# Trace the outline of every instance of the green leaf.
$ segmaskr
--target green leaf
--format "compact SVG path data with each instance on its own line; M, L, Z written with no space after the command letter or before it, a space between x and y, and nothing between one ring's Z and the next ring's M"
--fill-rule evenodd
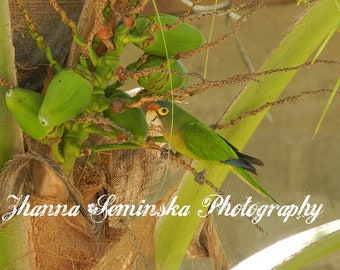
M338 22L329 33L326 38L322 44L314 57L312 62L313 62L318 58L321 53L325 48L327 44L330 40L334 34L335 32L336 34L336 32L340 26L340 20L339 18ZM340 10L340 6L338 6L338 10Z
M255 264L257 269L266 269L287 270L298 269L332 252L340 250L340 220L336 220L311 229L307 230L284 239L258 252L236 265L232 270L243 270L252 269Z
M325 117L332 102L337 92L339 87L340 87L340 78L339 78L329 98L321 116L318 122L316 129L315 128L313 139L316 136Z
M8 270L15 269L33 269L32 264L34 261L35 254L32 249L31 237L30 233L32 232L31 223L31 219L28 218L21 215L13 218L3 224L0 229L0 269L4 269Z

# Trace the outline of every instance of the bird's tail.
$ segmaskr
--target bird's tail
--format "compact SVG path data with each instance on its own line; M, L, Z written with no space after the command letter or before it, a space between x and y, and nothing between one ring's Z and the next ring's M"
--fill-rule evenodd
M221 136L220 136L235 152L237 154L238 158L229 158L226 160L220 162L228 164L236 167L240 167L256 175L257 175L256 169L253 165L263 166L264 165L262 161L254 157L241 153L238 149L225 139Z
M229 166L232 172L236 175L243 181L249 185L259 193L267 197L276 203L279 204L277 200L258 183L247 171L240 167Z

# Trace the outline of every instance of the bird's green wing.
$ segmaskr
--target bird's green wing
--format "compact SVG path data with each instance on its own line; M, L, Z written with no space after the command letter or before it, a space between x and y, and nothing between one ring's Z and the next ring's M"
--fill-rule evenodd
M187 149L200 159L210 161L223 161L230 158L237 159L238 157L234 150L227 144L225 142L215 131L199 122L190 122L182 126L180 131L185 145Z

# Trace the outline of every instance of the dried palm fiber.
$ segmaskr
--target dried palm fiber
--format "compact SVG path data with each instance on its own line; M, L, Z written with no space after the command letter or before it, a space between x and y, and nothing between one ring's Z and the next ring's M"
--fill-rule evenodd
M229 269L228 265L223 248L217 233L215 226L213 222L213 217L209 214L202 222L200 227L193 238L189 247L187 251L187 258L210 258L214 266L214 269L219 270L227 270Z
M105 253L94 268L99 270L106 269L114 269L137 270L143 269L150 270L156 269L155 264L155 250L154 235L156 223L159 217L146 215L138 218L139 219L125 220L120 220L120 224L124 232L121 237L119 242L115 243L112 243L106 248ZM160 205L166 204L169 200L175 191L179 182L178 180L177 183L167 190L160 200L156 203L156 209L159 209Z
M73 175L76 185L83 194L86 201L99 191L108 194L115 194L117 199L114 204L134 204L138 205L143 198L147 195L149 188L158 182L164 170L164 161L159 157L160 153L156 150L146 149L136 149L132 150L119 150L103 152L97 154L96 158L89 163L86 157L78 160L74 170ZM105 250L106 252L97 264L95 269L154 269L154 245L153 241L154 225L157 219L153 217L142 217L132 220L119 220L119 217L108 217L110 226L107 232L107 240L111 243ZM104 142L96 136L91 136L88 142L90 144L99 144Z
M40 216L23 216L23 213L19 218L21 224L12 228L12 234L14 238L19 229L22 236L20 243L27 248L13 259L13 263L19 263L23 260L30 261L30 266L39 269L90 269L94 263L102 253L105 245L105 241L103 241L103 223L99 226L92 226L83 215L70 216L48 216L47 214ZM2 217L4 213L11 211L10 205L14 203L14 199L7 199L9 195L15 195L19 197L25 195L30 195L29 202L31 210L36 209L36 214L38 210L33 206L53 205L52 207L59 204L66 205L69 209L75 205L75 201L81 200L81 195L77 190L62 174L60 167L54 160L36 153L26 153L14 156L6 165L0 176L0 213ZM17 219L12 219L0 224L5 230Z
M106 251L94 268L100 270L111 269L138 270L142 269L151 270L155 269L154 231L157 218L153 216L147 216L143 217L140 217L128 223L124 222L125 233L122 236L119 242L110 244L105 250Z
M116 195L116 199L115 204L139 204L142 199L147 195L149 188L158 182L164 171L165 163L160 157L160 151L151 149L128 149L126 150L117 150L98 153L96 157L89 162L88 157L78 159L73 172L73 177L77 188L81 191L85 198L93 198L94 193L102 189L103 193ZM91 136L86 143L91 145L105 143L109 142L95 136ZM118 220L111 218L111 226ZM86 203L89 200L85 199Z
M98 153L96 157L90 160L89 156L85 156L77 160L73 173L73 177L75 188L81 192L84 204L94 201L98 197L97 193L114 193L117 197L117 203L130 204L134 203L136 204L145 197L150 186L156 182L162 174L164 169L164 164L163 160L159 158L159 150L154 150L139 149L135 150L121 150ZM149 254L148 257L154 256L153 247L153 235L155 219L149 219L143 218L136 221L125 222L124 227L119 223L117 227L107 228L104 243L110 242L111 246L116 250L116 246L124 246L128 243L135 248L130 250L131 254L129 260L134 259L131 263L138 266L140 263L145 264L150 264L149 260L145 260L145 254ZM48 155L49 149L45 147L38 142L26 138L26 146L29 151L38 150ZM91 136L87 143L89 145L105 143L109 142L95 136ZM122 262L116 252L115 262ZM112 226L116 225L118 220L112 218ZM143 238L142 245L137 244ZM125 256L127 253L119 253Z

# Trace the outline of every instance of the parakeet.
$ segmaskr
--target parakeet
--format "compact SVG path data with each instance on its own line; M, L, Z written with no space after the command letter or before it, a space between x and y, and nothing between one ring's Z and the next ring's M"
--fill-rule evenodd
M260 193L277 202L248 172L257 174L254 165L258 165L263 166L263 162L256 158L240 153L236 148L217 133L211 128L203 124L196 118L175 104L168 101L157 101L149 104L147 109L148 113L153 111L157 113L157 116L161 123L161 129L164 137L173 149L186 156L193 159L214 162L220 162L228 165L235 174Z

